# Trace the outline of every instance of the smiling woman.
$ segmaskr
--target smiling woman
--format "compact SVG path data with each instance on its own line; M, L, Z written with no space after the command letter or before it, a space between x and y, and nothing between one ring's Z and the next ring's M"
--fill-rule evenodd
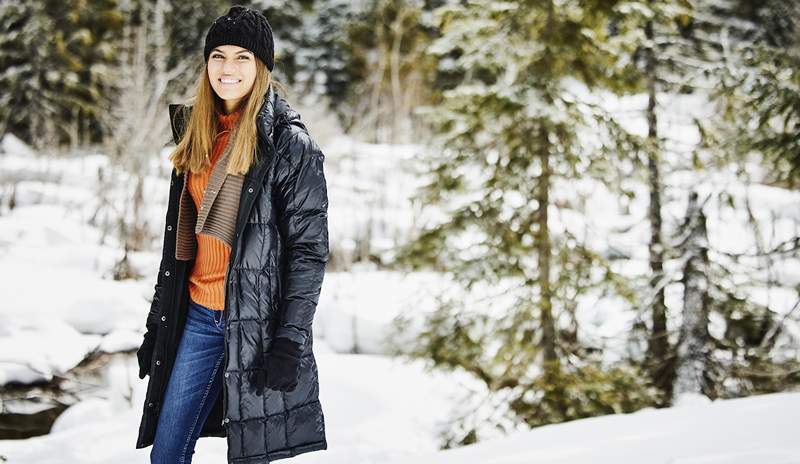
M244 97L248 95L256 78L256 66L255 58L252 52L244 48L234 45L222 45L213 49L209 58L207 66L208 77L213 89L224 102L225 113L231 113L236 110Z
M297 112L273 89L274 47L270 25L261 12L237 5L211 24L202 52L207 64L198 76L192 104L169 104L171 126L176 147L170 157L173 164L161 262L143 343L137 353L141 379L150 374L136 447L152 446L150 457L153 464L190 464L199 437L226 437L229 464L259 464L327 448L324 417L319 396L319 378L313 350L312 324L328 259L327 192L322 153Z

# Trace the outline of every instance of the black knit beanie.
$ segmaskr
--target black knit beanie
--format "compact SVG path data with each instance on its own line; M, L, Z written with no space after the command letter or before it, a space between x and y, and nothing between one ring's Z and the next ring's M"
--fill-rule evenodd
M248 49L265 64L271 72L274 67L274 45L271 27L263 14L258 11L240 5L236 5L231 7L227 13L214 20L206 35L204 50L204 60L207 61L212 49L221 45L236 45Z

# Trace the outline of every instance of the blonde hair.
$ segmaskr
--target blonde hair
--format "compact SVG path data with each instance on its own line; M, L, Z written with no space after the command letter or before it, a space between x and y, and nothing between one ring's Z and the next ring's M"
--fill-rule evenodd
M169 157L178 175L188 170L194 173L202 172L211 164L206 155L210 157L217 132L217 111L221 111L221 100L214 91L209 81L206 62L202 72L197 80L195 96L191 99L192 111L183 136ZM257 132L256 119L269 87L273 82L272 75L261 60L255 59L256 75L252 89L240 104L241 114L232 132L232 138L228 142L234 144L230 156L227 173L244 175L256 160Z

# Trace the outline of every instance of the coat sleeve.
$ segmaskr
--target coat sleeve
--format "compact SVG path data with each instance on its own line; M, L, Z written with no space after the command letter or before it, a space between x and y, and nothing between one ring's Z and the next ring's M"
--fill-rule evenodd
M282 291L279 314L281 318L275 336L291 339L300 345L304 350L309 337L322 285L326 264L329 258L329 245L327 216L328 202L326 181L323 168L324 156L319 147L306 132L298 132L287 144L288 160L287 167L277 174L277 203L278 223L285 248L285 266L280 275Z

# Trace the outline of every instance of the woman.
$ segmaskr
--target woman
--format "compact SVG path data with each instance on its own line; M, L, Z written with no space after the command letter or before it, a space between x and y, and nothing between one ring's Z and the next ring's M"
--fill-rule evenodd
M190 463L199 436L227 436L228 463L261 463L327 448L315 357L312 350L312 324L328 258L327 191L323 168L324 156L296 112L274 91L270 81L274 58L272 31L261 13L236 5L211 25L205 40L206 67L199 79L193 107L170 105L170 115L176 147L170 158L173 164L162 259L142 346L137 353L141 378L150 374L136 448L152 445L151 463Z

